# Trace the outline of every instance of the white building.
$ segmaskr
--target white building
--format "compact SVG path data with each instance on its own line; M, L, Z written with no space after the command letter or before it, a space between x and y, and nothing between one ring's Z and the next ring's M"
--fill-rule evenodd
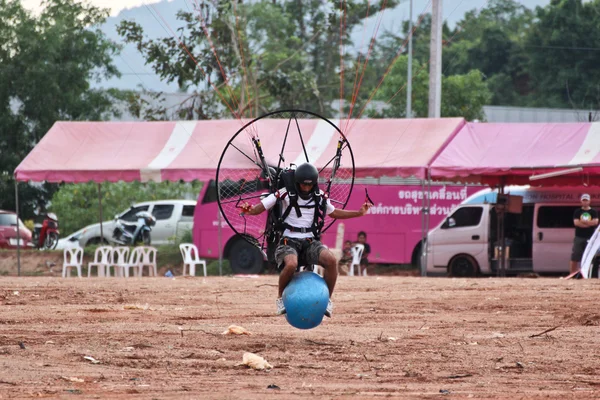
M577 122L600 121L600 110L555 109L547 108L514 107L506 106L483 106L484 112L486 118L486 122L516 122L520 123L559 122Z

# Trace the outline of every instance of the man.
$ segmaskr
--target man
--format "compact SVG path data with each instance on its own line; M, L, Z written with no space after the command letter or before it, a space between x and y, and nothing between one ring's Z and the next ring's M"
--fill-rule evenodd
M357 243L362 244L364 247L360 262L360 267L361 271L359 271L359 275L366 275L366 271L369 263L368 258L369 254L371 253L371 249L370 244L366 243L367 235L365 231L359 231L357 238Z
M280 272L278 297L276 301L278 316L286 313L282 298L283 292L295 273L299 263L299 258L306 263L302 265L321 265L324 269L324 279L328 286L330 298L325 315L331 318L333 305L331 299L337 278L337 262L332 252L319 241L315 239L312 229L315 218L315 213L320 204L315 204L315 200L320 201L326 201L326 214L335 219L345 219L359 217L365 215L372 204L364 203L360 209L355 211L336 209L329 200L322 196L324 192L314 193L318 180L318 170L308 162L298 166L294 173L295 189L298 195L297 204L301 211L300 217L293 209L284 220L285 229L281 240L275 251L275 259ZM288 191L284 188L275 193L268 196L252 207L248 202L241 206L243 212L249 215L257 215L274 207L279 197L283 200L283 210L290 206L290 196L286 196Z
M590 207L590 203L591 199L589 194L583 194L581 197L581 207L574 211L573 220L575 228L575 235L573 243L570 265L570 273L573 274L580 270L579 264L581 260L589 239L590 239L599 223L598 214L595 210Z

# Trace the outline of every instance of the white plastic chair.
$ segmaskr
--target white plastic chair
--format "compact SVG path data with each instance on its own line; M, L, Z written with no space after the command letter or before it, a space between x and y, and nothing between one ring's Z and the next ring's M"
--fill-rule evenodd
M83 249L80 247L75 247L73 248L68 248L64 249L64 261L63 266L62 277L65 278L71 275L70 268L76 268L79 279L82 277L82 273Z
M148 268L148 276L158 276L156 259L157 249L151 246L142 246L138 248L140 258L139 261L139 272L138 276L142 277L143 273L143 269L146 265Z
M352 261L349 268L349 274L350 276L354 276L354 268L356 265L357 271L357 275L360 275L360 263L364 249L364 245L362 244L354 244L351 249L352 259ZM365 268L364 274L366 277L366 270Z
M186 274L186 267L188 267L188 271L190 276L195 276L195 269L196 265L203 264L204 276L207 276L207 270L206 261L200 259L198 255L198 249L194 244L184 243L179 245L183 260L183 276L187 275Z
M134 247L129 254L129 258L126 262L121 265L122 270L124 274L124 277L128 278L130 275L130 268L134 268L133 272L135 277L135 275L141 276L141 271L140 264L141 256L140 247Z
M91 272L93 267L96 267L98 277L102 277L106 276L106 272L109 267L112 263L112 252L113 248L110 246L101 246L96 249L94 256L94 260L88 263L88 277L91 277Z
M112 249L112 260L111 264L107 268L107 276L110 276L110 266L114 267L114 277L124 277L124 272L125 266L128 264L129 252L130 251L128 247L121 246L117 246Z

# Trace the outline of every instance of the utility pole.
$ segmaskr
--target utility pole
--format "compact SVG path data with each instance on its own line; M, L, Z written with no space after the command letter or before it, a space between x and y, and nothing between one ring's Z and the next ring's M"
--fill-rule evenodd
M407 91L406 114L406 118L412 118L412 72L413 42L413 0L409 0L409 24L408 33L409 37L408 46L408 61L407 84Z
M431 30L430 53L429 82L429 91L428 118L439 118L441 115L441 79L442 57L442 0L432 0L432 13Z

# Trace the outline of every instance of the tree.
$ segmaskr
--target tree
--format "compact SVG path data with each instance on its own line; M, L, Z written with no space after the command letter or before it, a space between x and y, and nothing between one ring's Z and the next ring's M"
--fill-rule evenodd
M482 73L477 70L471 70L467 74L459 75L454 75L447 77L443 77L442 86L442 92L441 115L444 117L457 117L461 116L470 121L476 120L485 121L485 116L483 110L483 106L489 103L492 95L483 79Z
M442 94L441 113L442 117L463 117L468 120L484 120L483 106L489 102L491 94L483 80L481 72L473 70L466 74L442 77ZM390 72L384 81L375 98L386 103L386 107L380 112L371 113L372 117L398 118L405 117L406 105L406 95L404 89L407 79L408 56L401 56L394 64ZM412 106L414 117L426 117L428 113L428 73L418 61L413 60L413 102Z
M528 77L526 71L526 60L523 45L525 34L533 19L532 12L514 0L491 0L482 10L473 10L467 13L453 30L445 23L442 29L442 72L445 77L457 75L467 75L473 70L480 71L480 77L491 90L492 96L487 100L492 104L514 104L524 100L520 97L528 93ZM400 48L403 54L407 54L406 42L409 34L409 23L404 21L402 35L396 35L386 32L378 45L377 80L368 84L375 87L387 66ZM428 65L430 57L430 40L431 18L430 14L418 16L413 33L413 59L421 65Z
M532 80L532 105L552 107L597 108L600 104L600 72L597 67L600 63L600 31L600 0L585 2L581 0L553 0L548 6L536 8L536 20L526 38L526 45L529 52L529 70Z
M466 74L473 70L482 71L484 80L495 78L496 82L503 82L502 91L492 90L491 104L507 104L517 100L519 94L526 94L528 81L525 70L526 64L523 60L525 52L522 46L526 32L533 19L533 12L514 0L490 0L483 9L468 11L452 30L445 22L442 29L442 69L444 77L459 74ZM427 14L417 17L419 22L415 24L413 36L413 58L422 64L430 62L430 43L431 15ZM404 21L402 35L395 35L387 32L378 47L381 54L388 57L404 45L403 54L408 54L405 44L409 34L409 23ZM500 79L495 77L501 75Z
M15 209L13 170L57 120L102 120L118 112L113 105L115 100L122 97L121 93L111 90L99 90L90 88L90 81L119 75L112 62L112 57L118 50L116 45L105 38L104 34L93 28L107 19L108 11L71 0L48 0L43 3L45 7L41 14L36 16L25 10L18 0L0 0L0 145L3 151L0 161L0 208ZM57 185L46 185L34 186L21 184L19 189L21 214L30 219L36 206L48 202Z
M491 0L487 6L480 11L474 10L467 13L450 35L451 41L444 49L443 61L445 74L464 74L475 68L482 72L492 93L490 104L516 105L523 104L526 100L521 96L526 96L530 91L527 67L527 53L524 47L524 41L528 30L533 22L533 12L515 0Z
M191 91L191 99L180 107L179 117L193 119L216 118L226 116L257 116L275 108L300 108L315 111L329 117L333 112L328 104L340 97L340 73L343 68L353 69L353 60L348 50L351 46L350 34L353 28L368 16L374 15L381 10L382 4L374 5L364 1L308 0L281 1L265 0L250 2L221 0L203 3L193 12L179 12L177 17L187 23L179 38L167 37L157 40L148 39L140 25L132 21L124 21L117 29L126 42L135 44L156 73L169 82L177 82L180 88ZM133 105L146 118L166 119L172 117L160 110L149 110L138 105ZM388 0L385 6L392 9L398 0ZM340 42L346 50L340 63ZM348 94L351 89L344 86L342 90Z
M132 204L144 201L164 200L176 198L196 197L203 185L198 182L186 184L175 182L167 182L157 183L153 182L145 183L136 182L130 183L120 182L116 183L103 183L101 190L103 220L110 220L117 214L123 211ZM58 215L60 219L61 236L68 235L88 225L99 222L99 206L98 185L94 183L87 183L83 184L71 184L63 185L53 197L50 209Z

